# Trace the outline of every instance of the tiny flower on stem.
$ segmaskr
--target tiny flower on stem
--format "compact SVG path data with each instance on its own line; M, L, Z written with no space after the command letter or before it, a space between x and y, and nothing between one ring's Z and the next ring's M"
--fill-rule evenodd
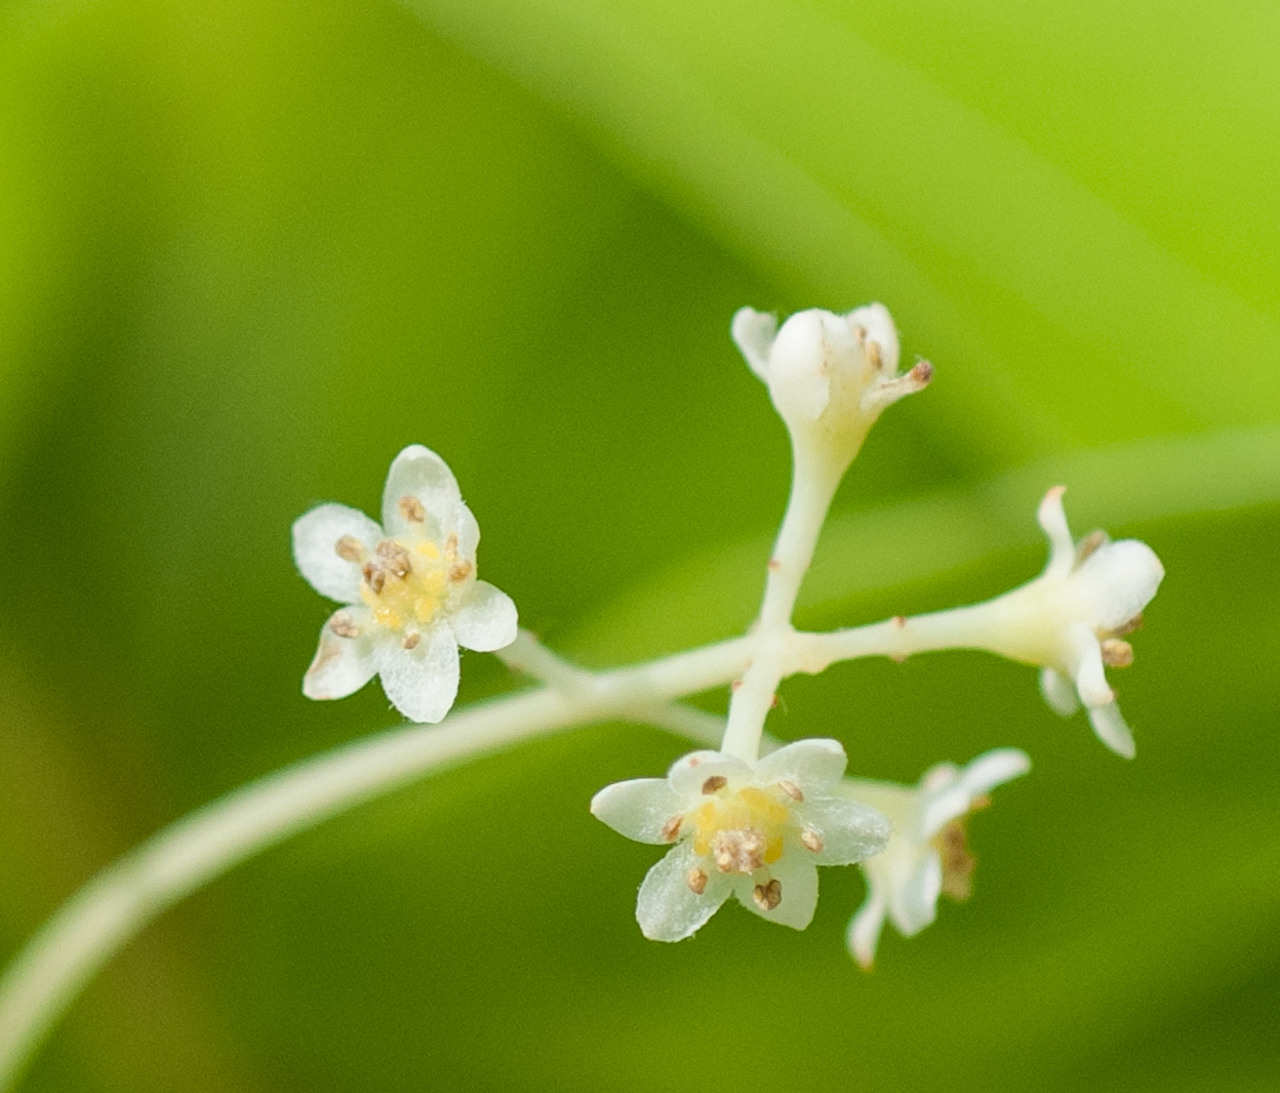
M967 847L966 821L969 813L987 806L991 789L1030 770L1030 759L1017 749L997 749L979 756L962 769L948 762L929 768L916 787L853 780L846 783L849 792L884 812L892 822L892 833L885 851L861 864L868 883L868 897L851 921L847 939L850 951L865 969L872 965L885 917L889 917L903 937L912 937L934 921L940 894L960 901L969 898L975 862Z
M422 445L404 448L391 465L384 493L382 527L357 510L338 504L321 504L293 524L293 552L299 570L318 592L345 605L322 628L318 652L303 681L303 693L314 699L336 699L352 694L378 673L391 704L415 722L434 723L444 718L455 700L459 679L459 647L488 652L510 645L517 635L517 611L510 597L475 576L479 528L444 460Z
M1076 544L1072 539L1061 500L1066 487L1050 488L1038 509L1038 520L1049 541L1050 558L1041 576L991 603L991 615L998 624L988 630L990 648L1005 656L1041 667L1040 687L1048 704L1062 716L1071 716L1083 701L1096 736L1117 754L1130 759L1135 753L1134 739L1116 704L1116 695L1107 682L1104 667L1123 668L1133 663L1133 647L1123 638L1141 625L1142 611L1155 595L1165 571L1151 547L1136 540L1111 541L1102 531L1094 532Z
M610 785L594 796L591 813L625 837L649 844L676 844L649 872L640 888L636 914L643 934L653 940L678 941L693 935L732 894L748 909L771 921L803 930L813 918L818 892L816 865L851 865L884 848L889 836L889 823L877 811L837 791L847 761L842 746L836 740L810 739L786 745L753 764L719 752L699 750L676 761L665 779L637 779Z
M903 375L898 375L899 339L891 314L882 304L874 303L841 315L816 308L791 315L779 330L776 316L743 307L734 316L731 334L753 372L769 386L771 398L797 444L825 451L843 474L881 410L905 396L924 388L931 380L934 368L923 360Z

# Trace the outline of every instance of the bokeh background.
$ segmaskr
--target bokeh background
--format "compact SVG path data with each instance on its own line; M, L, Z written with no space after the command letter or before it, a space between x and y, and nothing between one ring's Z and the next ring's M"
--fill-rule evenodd
M598 726L489 758L356 810L243 866L155 923L86 991L25 1079L31 1093L699 1090L765 1086L800 1090L1273 1091L1280 1080L1280 826L1276 814L1280 588L1280 8L1246 0L1068 4L1015 0L322 0L4 0L0 18L0 942L7 954L94 871L165 823L249 779L397 721L376 685L339 704L308 704L298 686L328 607L291 569L289 523L321 499L375 509L387 463L405 443L425 442L450 460L483 527L482 568L553 647L602 666L733 633L749 621L789 476L784 432L726 336L734 309L889 304L907 355L935 361L935 386L885 415L842 491L803 600L802 625L833 626L987 597L1043 565L1033 506L1059 480L1078 535L1098 525L1151 542L1169 571L1119 686L1139 751L1128 764L1042 705L1032 670L966 653L851 665L787 684L775 732L842 738L858 774L912 781L930 762L1017 744L1036 764L970 827L980 864L974 898L908 944L888 931L870 976L846 956L842 931L863 893L857 870L826 871L817 921L796 935L729 907L693 941L669 948L643 941L632 920L634 889L655 855L592 822L585 803L607 781L662 772L681 743L644 727ZM464 663L464 701L518 686L491 657Z

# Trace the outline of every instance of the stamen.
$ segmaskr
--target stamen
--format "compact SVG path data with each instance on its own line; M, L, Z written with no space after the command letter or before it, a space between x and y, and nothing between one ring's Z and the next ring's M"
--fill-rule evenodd
M802 845L812 852L818 853L823 850L825 845L823 840L813 829L807 828L801 832L800 839Z
M968 849L965 817L960 817L945 825L932 840L933 847L940 855L943 875L942 892L950 898L959 901L966 901L972 895L972 878L977 862Z
M363 544L353 536L344 535L335 543L335 551L339 557L350 562L361 562L365 556L365 549Z
M680 832L684 819L683 815L676 815L666 822L661 830L660 835L660 839L664 842L674 842Z
M349 639L358 637L362 631L349 613L345 611L338 611L331 618L328 625L330 629L336 636Z
M406 650L412 650L417 647L422 637L419 632L414 631L406 635L402 642L402 647Z
M399 512L408 522L421 523L425 522L426 514L424 507L417 497L411 495L407 495L400 498L398 505Z
M1109 538L1106 532L1099 529L1095 529L1083 538L1077 546L1075 564L1079 565L1099 548L1107 543Z
M365 563L362 570L365 581L375 595L380 594L384 588L386 577L385 570L371 560Z
M798 803L804 801L804 795L800 788L793 782L789 780L783 779L776 783L779 788L789 797L794 801Z
M707 778L704 782L701 789L702 794L707 795L712 795L724 788L727 784L727 777L715 775Z
M472 573L473 567L471 562L464 560L452 566L449 571L448 575L450 583L457 583L463 581Z
M1131 619L1111 631L1111 636L1117 637L1121 637L1141 629L1143 624L1143 614L1140 612Z
M774 877L766 884L754 886L753 895L753 900L760 909L766 911L773 911L780 905L782 894L780 881Z
M741 830L720 831L712 841L711 849L717 869L723 873L735 872L745 874L753 873L765 865L766 840L759 831L752 828Z
M686 878L687 884L690 890L696 895L702 895L705 891L708 881L708 877L706 873L699 868L694 868L689 871Z
M384 540L375 547L375 552L385 570L400 579L406 578L412 570L409 553L401 544L393 540Z
M884 364L880 345L876 341L871 341L866 346L866 356L873 369L877 372L883 371Z
M1130 643L1117 638L1107 638L1101 642L1101 653L1104 664L1109 667L1122 668L1130 666L1134 659L1134 652Z

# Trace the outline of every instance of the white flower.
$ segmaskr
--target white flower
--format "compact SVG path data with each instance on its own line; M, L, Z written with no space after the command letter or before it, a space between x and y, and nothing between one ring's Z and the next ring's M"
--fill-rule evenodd
M971 811L986 806L989 790L1030 770L1029 757L1015 749L999 749L982 754L962 769L945 762L929 769L914 788L890 783L848 782L849 791L885 813L892 823L892 833L886 851L862 863L869 890L866 900L850 922L847 945L863 968L871 967L886 914L903 936L912 937L934 921L940 894L963 900L969 896L975 862L966 846L965 820Z
M666 779L638 779L610 785L594 796L591 813L626 837L649 844L677 844L649 872L639 890L636 917L646 938L676 942L694 934L733 893L745 907L767 919L802 930L811 922L818 896L816 865L853 864L882 849L890 833L886 819L874 810L850 798L834 795L846 765L844 749L835 740L811 739L784 746L752 765L717 751L698 751L675 762Z
M898 377L899 339L889 311L877 302L842 315L816 309L795 313L778 329L776 316L742 308L734 316L731 335L754 373L768 385L773 402L794 437L829 451L846 465L883 408L928 384L934 371L927 362L919 362L907 373Z
M1150 546L1135 540L1110 541L1103 532L1094 533L1074 545L1062 505L1063 486L1049 489L1038 510L1038 520L1050 543L1050 560L1040 577L988 604L987 647L1005 656L1041 667L1041 690L1050 707L1067 717L1083 702L1096 735L1117 754L1130 759L1135 753L1134 739L1118 708L1104 672L1104 665L1119 668L1133 663L1133 648L1121 638L1141 625L1141 612L1155 595L1165 571Z
M403 450L392 463L384 491L381 527L357 510L338 504L321 504L293 524L293 553L300 572L320 593L345 605L322 628L318 652L303 681L303 693L314 699L337 699L355 692L377 673L393 706L416 722L436 723L447 714L456 696L459 678L459 647L488 652L508 646L517 636L517 611L509 597L488 583L476 579L476 552L480 530L444 460L426 448L416 444Z

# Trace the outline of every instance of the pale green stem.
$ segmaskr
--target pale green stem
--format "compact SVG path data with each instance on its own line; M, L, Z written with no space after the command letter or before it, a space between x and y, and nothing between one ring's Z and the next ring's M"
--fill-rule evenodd
M793 481L786 511L768 566L765 591L759 616L750 636L753 643L751 659L741 679L734 686L725 733L720 750L752 763L758 759L766 716L774 704L777 688L787 673L788 641L793 634L791 618L803 579L808 570L833 496L843 473L827 458L806 445L793 445Z

